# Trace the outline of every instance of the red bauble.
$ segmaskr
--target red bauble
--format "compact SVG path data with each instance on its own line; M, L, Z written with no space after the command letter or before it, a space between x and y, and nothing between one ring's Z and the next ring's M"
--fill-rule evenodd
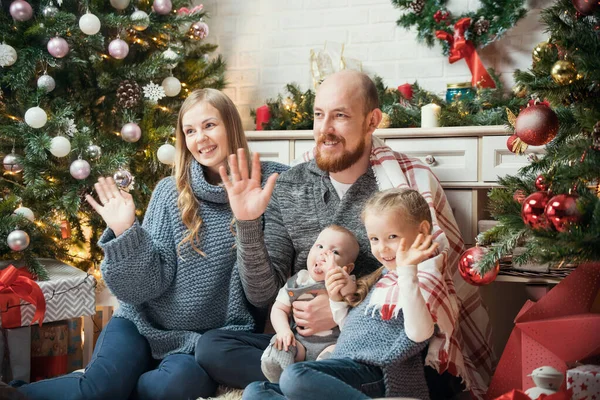
M517 135L511 135L507 140L507 147L510 152L517 154L523 154L526 149L527 149L528 145L521 140Z
M540 192L535 192L527 197L522 204L521 216L525 224L534 229L545 229L550 227L545 215L545 209L549 199L549 193L544 191L538 191Z
M493 268L482 276L474 267L488 251L487 249L480 247L474 247L467 250L460 256L458 269L464 280L471 285L480 286L488 284L495 280L499 271L499 263L497 262Z
M550 108L544 105L537 104L526 108L518 114L515 124L515 133L522 141L529 145L538 146L543 145L549 142L555 137L558 132L559 126L558 118L555 112Z
M580 13L584 15L590 15L595 12L595 11L598 7L600 5L600 1L596 0L572 0L572 3L576 10Z
M518 189L514 192L513 197L513 199L520 204L522 204L526 197L524 192L520 189Z
M581 215L577 207L577 202L578 196L576 195L559 194L551 198L548 202L545 209L545 214L548 220L557 231L562 232L568 231L571 225L579 223L581 219Z
M539 175L536 179L535 184L536 188L540 191L547 191L548 189L548 185L543 175Z

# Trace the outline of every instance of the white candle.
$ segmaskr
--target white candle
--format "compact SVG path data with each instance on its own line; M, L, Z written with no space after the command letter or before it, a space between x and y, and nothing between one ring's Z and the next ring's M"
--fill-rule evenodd
M439 127L439 118L441 110L440 106L434 103L426 105L421 108L421 128L432 128Z

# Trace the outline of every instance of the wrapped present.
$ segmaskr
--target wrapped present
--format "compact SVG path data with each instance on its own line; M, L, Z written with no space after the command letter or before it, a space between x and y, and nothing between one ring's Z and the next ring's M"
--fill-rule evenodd
M24 268L15 268L12 264L0 271L0 326L3 328L15 328L30 325L22 322L21 305L23 301L31 307L31 311L30 322L37 322L41 325L45 315L46 303L44 295L40 287L33 279L32 275Z
M82 318L74 318L67 321L68 327L68 346L67 350L68 360L68 365L67 372L71 372L83 368L83 353L82 330Z
M31 333L31 380L35 382L41 380L64 374L68 372L68 353L69 327L67 321L61 321L59 322L47 323L41 326L33 326Z
M600 366L596 365L583 365L567 371L567 388L572 389L573 393L572 400L585 400L600 399Z
M30 362L31 358L30 354L31 342L31 326L12 329L8 329L2 328L0 335L0 359L2 362L2 368L1 372L3 381L7 383L13 380L21 380L26 382L30 382Z
M46 307L43 319L44 323L69 319L86 315L93 315L95 311L95 286L96 282L94 277L76 268L52 259L38 259L47 270L50 279L46 281L36 282L45 298ZM18 300L11 294L0 291L0 326L7 328L32 325L36 320L36 308L32 302L21 297ZM0 268L6 266L9 262L0 262ZM8 302L12 302L8 308L4 306Z
M531 398L521 390L513 389L513 390L494 399L495 400L531 400ZM537 399L541 400L571 400L572 394L570 390L562 391L547 395L543 394Z
M527 390L535 385L528 373L541 365L552 366L564 374L567 370L567 364L600 354L600 314L590 312L600 289L600 263L581 265L537 302L527 301L515 319L515 326L510 336L486 395L486 399L493 399L513 389Z

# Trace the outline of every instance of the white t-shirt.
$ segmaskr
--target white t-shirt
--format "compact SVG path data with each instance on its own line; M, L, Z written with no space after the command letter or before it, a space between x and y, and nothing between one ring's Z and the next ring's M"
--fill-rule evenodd
M334 179L330 176L330 179L333 186L337 193L340 200L341 200L346 193L352 185L353 184L347 184L339 182Z

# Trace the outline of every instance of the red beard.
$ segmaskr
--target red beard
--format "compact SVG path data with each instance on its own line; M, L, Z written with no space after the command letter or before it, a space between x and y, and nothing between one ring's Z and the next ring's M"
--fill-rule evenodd
M345 146L346 142L344 138L331 134L320 135L318 139L315 160L319 168L324 171L331 173L335 173L340 172L350 167L358 161L363 156L366 144L365 136L359 143L356 148L352 151L344 149L344 150L341 154L333 155L328 155L321 153L320 149L322 144L327 141L338 141L340 145Z

